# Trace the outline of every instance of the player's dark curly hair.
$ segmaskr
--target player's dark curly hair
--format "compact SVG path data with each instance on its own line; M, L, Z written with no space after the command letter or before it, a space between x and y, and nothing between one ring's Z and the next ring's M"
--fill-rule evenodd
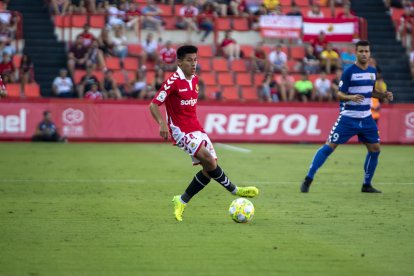
M177 57L178 59L182 59L184 58L186 54L191 54L196 53L198 52L198 48L196 46L190 45L186 45L179 47L177 50Z
M370 42L367 40L362 40L358 41L355 45L355 49L356 48L359 46L370 46Z

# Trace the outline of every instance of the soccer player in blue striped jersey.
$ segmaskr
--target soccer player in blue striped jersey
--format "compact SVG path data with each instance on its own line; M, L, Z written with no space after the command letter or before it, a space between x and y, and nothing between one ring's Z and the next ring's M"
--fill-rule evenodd
M370 54L370 43L362 40L356 43L356 51L357 61L343 72L339 87L338 97L341 102L341 109L338 118L331 131L327 141L316 153L313 159L306 177L303 181L300 189L303 194L309 192L311 184L317 171L339 144L345 144L352 137L357 135L360 142L364 143L368 151L364 165L364 179L361 191L368 193L378 193L382 192L372 187L371 182L377 165L380 152L380 140L377 126L371 114L370 103L372 97L383 99L393 100L393 93L389 91L385 92L375 91L376 69L368 65Z

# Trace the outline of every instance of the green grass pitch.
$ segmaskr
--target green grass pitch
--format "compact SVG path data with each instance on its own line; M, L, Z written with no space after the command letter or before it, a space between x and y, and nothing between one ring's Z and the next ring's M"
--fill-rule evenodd
M318 145L237 144L233 146L249 149L250 153L233 151L220 145L216 147L220 164L235 185L258 185L260 196L251 200L255 206L255 218L249 224L236 224L228 216L228 207L234 197L218 184L213 181L191 201L184 214L184 222L178 223L173 218L171 200L174 194L181 194L199 167L192 167L189 156L169 144L109 144L79 143L57 144L0 143L0 275L413 275L414 264L414 146L383 146L373 184L383 194L361 194L360 189L363 176L363 164L366 152L363 145L340 146L318 173L309 194L300 194L299 186Z

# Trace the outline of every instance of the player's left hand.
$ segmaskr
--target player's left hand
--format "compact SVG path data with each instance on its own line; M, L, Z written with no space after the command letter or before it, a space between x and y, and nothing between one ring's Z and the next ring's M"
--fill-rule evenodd
M393 93L390 91L386 91L385 95L386 93L385 98L388 99L389 101L393 101Z

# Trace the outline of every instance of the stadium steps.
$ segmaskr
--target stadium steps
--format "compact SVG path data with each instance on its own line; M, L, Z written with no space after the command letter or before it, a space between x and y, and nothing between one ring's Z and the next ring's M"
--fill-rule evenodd
M392 20L387 12L382 0L353 0L351 3L353 9L357 15L366 18L368 22L368 38L371 43L372 53L382 71L382 75L388 86L389 90L394 92L396 102L402 103L407 102L414 102L414 95L413 91L414 83L411 76L408 58L406 51L395 38L395 29Z
M66 57L65 44L61 42L58 42L54 32L54 27L50 18L49 12L44 0L14 0L10 2L9 9L12 10L19 11L23 16L23 37L25 41L25 45L24 52L28 54L31 57L34 64L35 72L35 80L40 86L42 96L52 96L51 86L54 78L58 75L59 69L66 66Z

